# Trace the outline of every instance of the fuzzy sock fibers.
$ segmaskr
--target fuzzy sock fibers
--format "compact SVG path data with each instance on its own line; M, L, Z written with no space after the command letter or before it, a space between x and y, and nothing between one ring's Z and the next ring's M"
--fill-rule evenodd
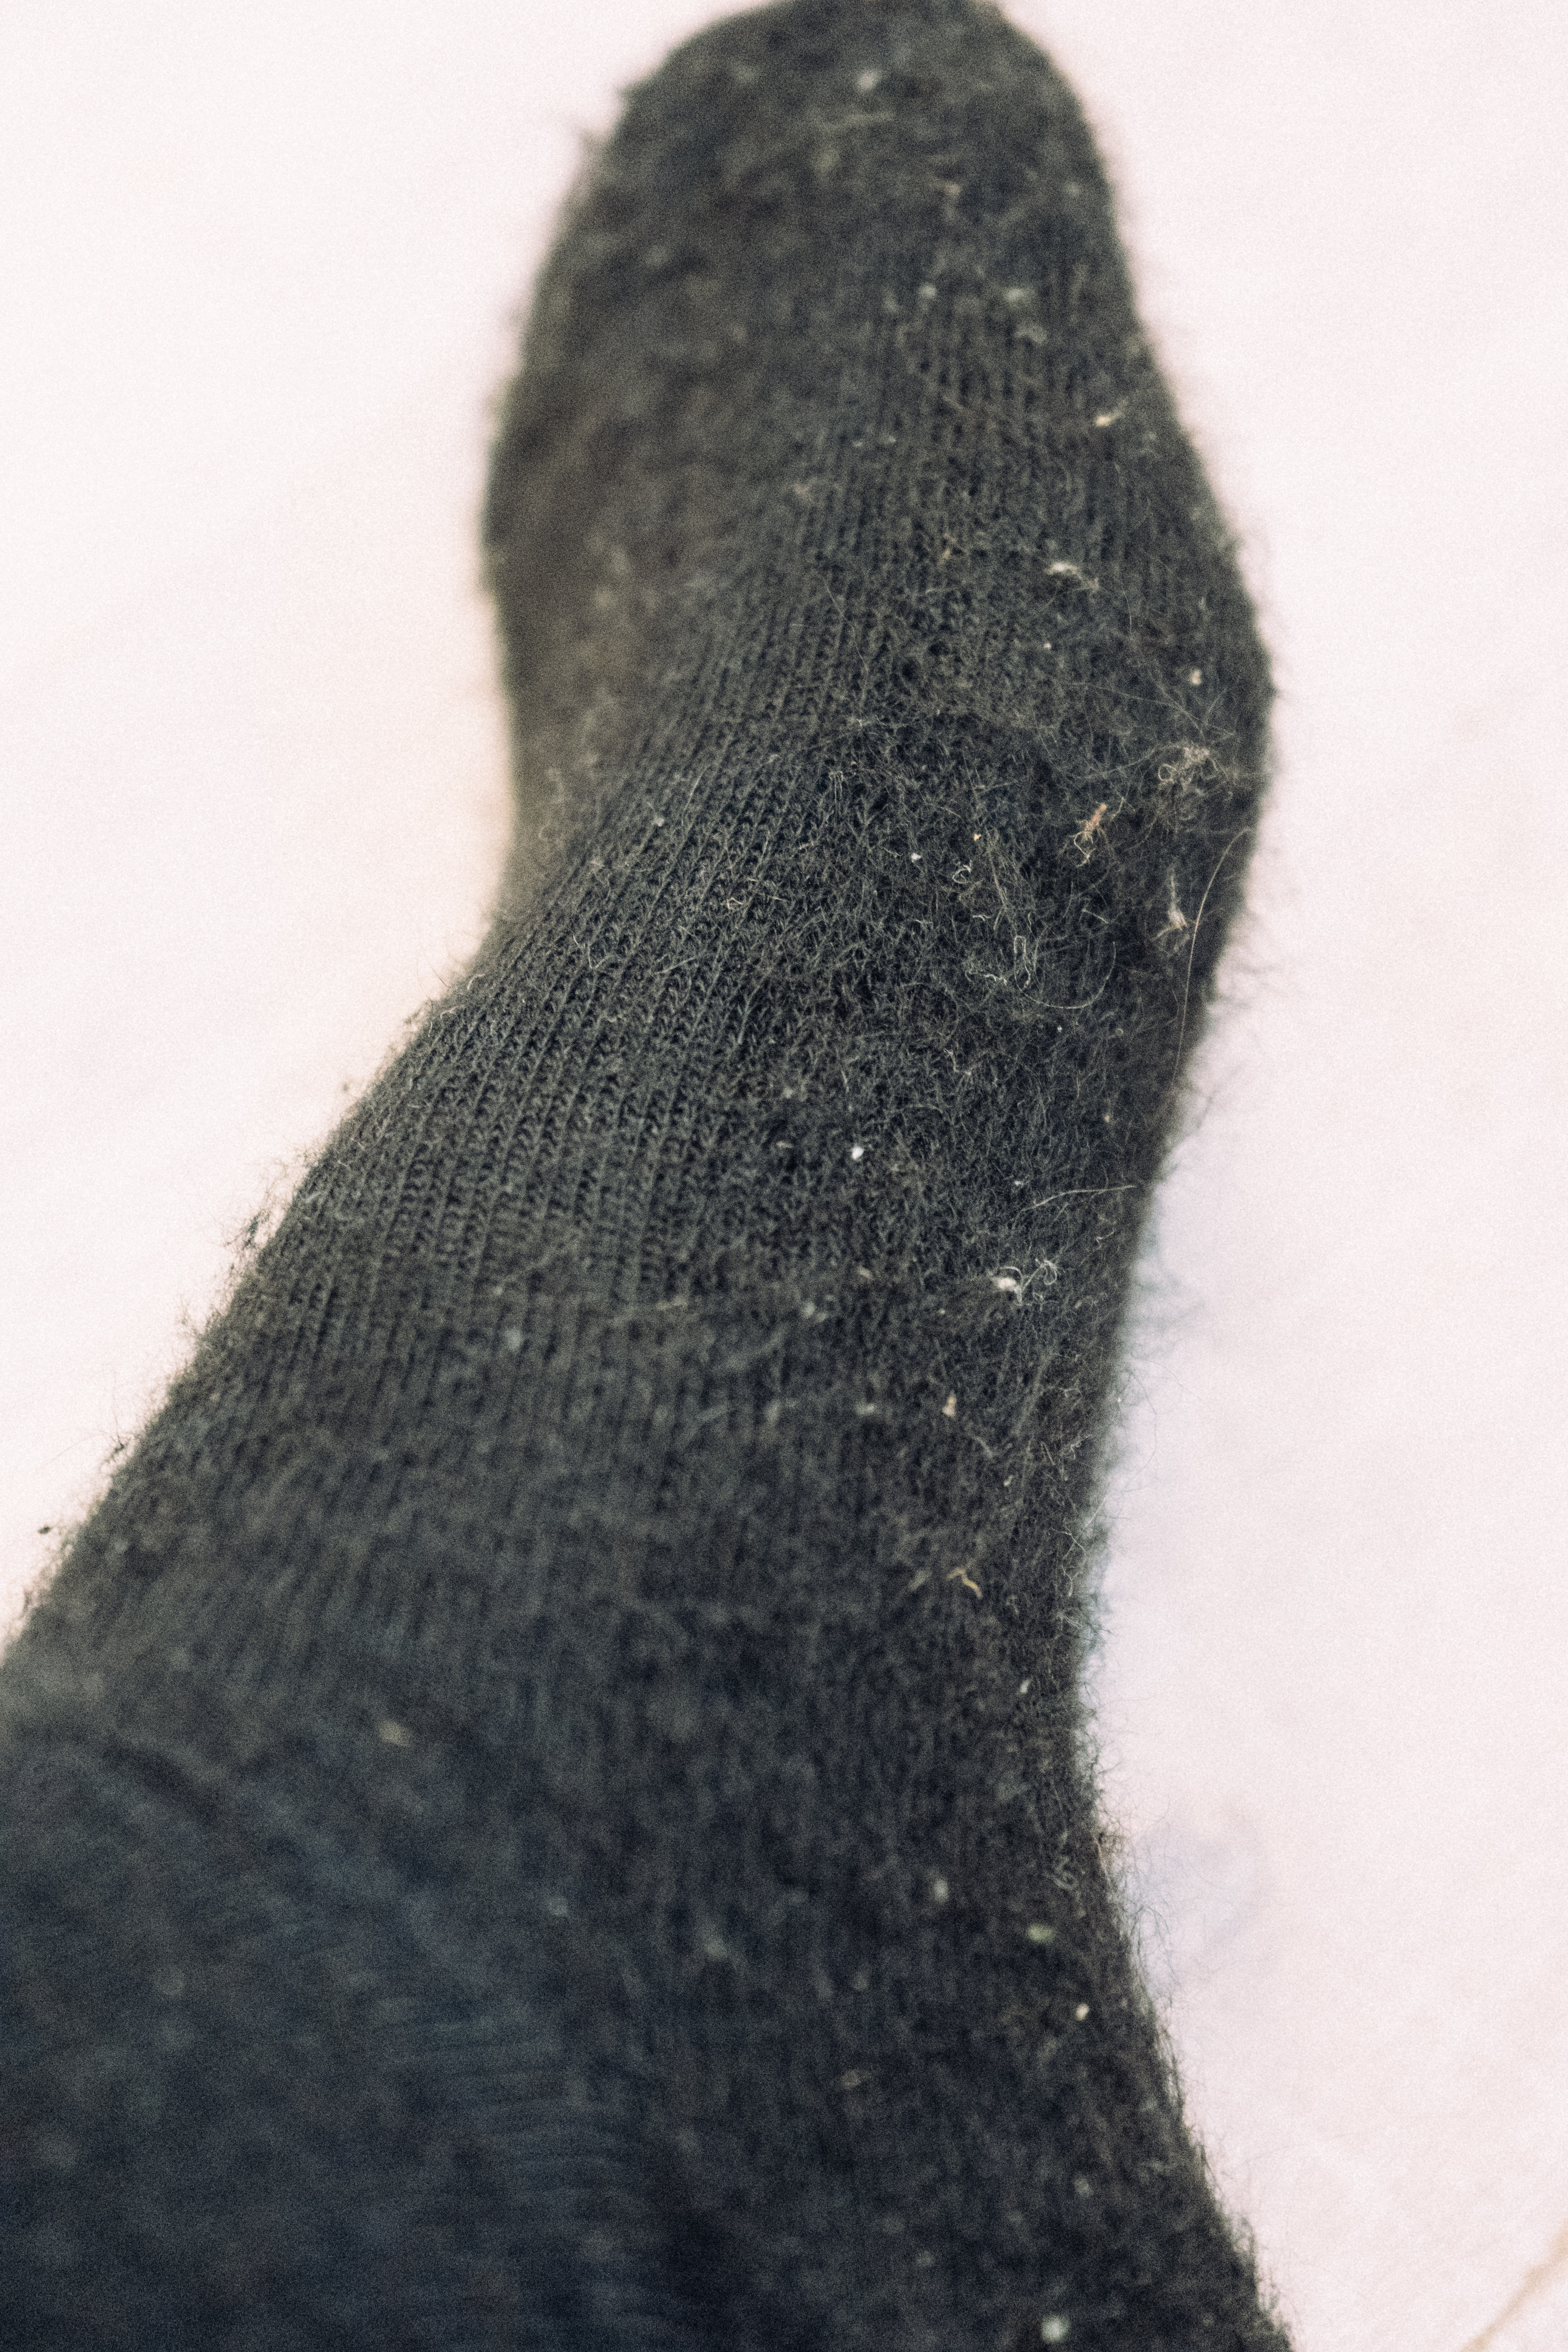
M1094 1455L1141 1215L1247 856L1265 761L1266 667L1221 523L1137 324L1103 176L1073 99L1030 43L969 0L793 0L704 33L633 94L546 267L497 451L485 531L516 716L519 843L487 948L339 1130L27 1621L4 1667L5 2340L34 2348L283 2352L308 2347L991 2352L1033 2345L1211 2352L1281 2344L1190 2146L1096 1841L1076 1683Z

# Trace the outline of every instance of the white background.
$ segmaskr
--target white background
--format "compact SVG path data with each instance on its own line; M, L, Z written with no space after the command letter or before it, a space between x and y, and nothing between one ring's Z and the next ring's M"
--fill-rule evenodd
M1242 540L1280 673L1279 776L1196 1126L1163 1197L1131 1365L1100 1677L1106 1781L1199 2126L1228 2200L1249 2220L1303 2352L1544 2352L1568 2339L1568 1443L1564 1437L1568 832L1563 701L1568 614L1568 10L1531 1L1018 0L1013 13L1075 80L1113 165L1147 316ZM190 0L5 0L0 61L0 1564L10 1612L170 1371L225 1283L231 1244L475 940L505 834L504 740L474 541L490 402L583 131L610 125L617 90L711 12L671 0L237 6Z

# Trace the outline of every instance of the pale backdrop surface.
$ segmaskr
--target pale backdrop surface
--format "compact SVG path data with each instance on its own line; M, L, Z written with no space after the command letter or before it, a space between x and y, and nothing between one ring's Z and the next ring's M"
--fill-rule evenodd
M1073 78L1109 152L1149 320L1241 536L1280 673L1279 773L1198 1125L1162 1197L1130 1367L1100 1675L1106 1787L1198 2126L1306 2352L1545 2352L1568 2341L1568 799L1563 704L1568 605L1568 11L1545 0L1016 0L1012 12ZM0 68L0 1580L8 1618L224 1286L232 1244L476 940L504 834L504 743L473 546L489 400L583 131L608 127L617 89L716 11L693 0L464 0L215 9L196 0L6 0Z

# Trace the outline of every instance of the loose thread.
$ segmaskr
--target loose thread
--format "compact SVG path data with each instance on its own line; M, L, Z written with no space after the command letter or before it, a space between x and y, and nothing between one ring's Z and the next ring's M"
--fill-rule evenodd
M1243 827L1226 843L1218 858L1201 898L1194 923L1176 1047L1173 1064L1172 1081L1173 1085L1184 1041L1198 932L1208 897L1226 857L1250 828Z

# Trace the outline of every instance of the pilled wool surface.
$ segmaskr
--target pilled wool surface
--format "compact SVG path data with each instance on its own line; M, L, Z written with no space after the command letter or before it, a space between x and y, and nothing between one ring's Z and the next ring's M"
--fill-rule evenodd
M993 12L953 0L794 0L705 32L637 89L574 195L540 284L497 446L484 529L515 719L517 839L486 947L338 1130L35 1606L1 1673L8 2339L35 2348L281 2352L304 2347L994 2352L1045 2342L1131 2352L1281 2346L1191 2142L1101 1858L1079 1694L1097 1465L1131 1265L1255 828L1266 767L1267 667L1228 540L1136 317L1105 179L1075 101L1043 56Z

